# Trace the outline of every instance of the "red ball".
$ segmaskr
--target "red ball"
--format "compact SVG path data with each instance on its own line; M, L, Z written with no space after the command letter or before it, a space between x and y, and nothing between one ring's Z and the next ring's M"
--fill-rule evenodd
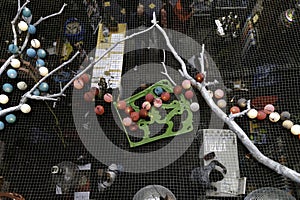
M232 108L231 106L230 113L235 114L240 112L240 108L236 106L233 106Z
M161 95L161 99L164 101L166 101L170 100L170 93L168 92L163 92Z
M101 105L97 105L99 106L96 106L94 110L97 115L103 115L104 113L104 107Z
M185 92L185 98L188 99L192 99L194 95L194 93L190 90L189 90Z
M122 100L120 101L118 101L117 106L118 109L123 110L126 108L126 102Z
M84 100L87 102L91 102L95 100L94 97L96 96L92 93L94 92L88 91L90 92L86 92L84 95Z
M204 74L202 73L198 73L195 77L196 81L200 83L202 83L204 79Z
M140 117L139 112L132 112L131 111L130 116L132 120L132 121L137 122L138 121Z
M87 74L85 73L80 76L80 77L83 81L84 83L88 83L90 80L90 76Z
M145 96L145 100L151 103L154 99L154 95L150 93Z
M113 98L111 94L110 93L106 93L104 96L104 101L108 103L111 103L113 100Z
M173 93L176 95L178 95L182 93L182 86L178 85L173 88Z
M141 109L139 112L139 116L142 118L146 118L148 115L148 111L145 109Z
M128 115L132 114L130 113L133 112L133 108L129 106L125 108L125 113Z
M93 96L98 96L99 94L99 89L96 87L91 87L90 89L90 93L91 92L95 95Z
M267 116L267 115L263 110L259 110L261 111L258 111L257 118L259 120L264 120Z

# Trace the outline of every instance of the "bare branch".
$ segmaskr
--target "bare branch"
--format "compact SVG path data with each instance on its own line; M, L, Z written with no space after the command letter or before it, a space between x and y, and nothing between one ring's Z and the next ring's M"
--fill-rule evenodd
M20 0L18 0L18 10L20 10Z
M205 86L213 86L219 84L219 81L215 80L212 82L208 82L206 83L205 81Z
M55 13L45 17L42 17L35 23L32 25L36 26L42 22L43 21L47 19L61 14L66 6L68 5L64 3L64 4L59 12Z
M247 102L247 109L241 112L234 114L231 113L229 116L229 119L233 119L237 117L240 117L246 114L251 108L251 103L249 99Z
M11 55L1 67L0 70L0 75L5 71L7 67L10 63L12 59L16 57L17 56L13 55L12 56Z
M7 108L0 111L0 116L2 116L12 112L19 111L21 107L23 104L19 104L19 105Z
M166 67L164 62L162 62L162 64L164 68L165 72L161 72L161 74L165 75L174 86L176 86L177 85L169 75Z

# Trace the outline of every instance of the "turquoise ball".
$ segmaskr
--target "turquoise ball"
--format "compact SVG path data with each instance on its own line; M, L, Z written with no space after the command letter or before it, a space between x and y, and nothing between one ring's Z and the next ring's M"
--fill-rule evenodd
M46 82L42 82L39 86L39 90L43 92L47 92L49 90L49 86Z
M162 88L158 86L158 87L155 88L154 93L158 96L159 96L163 93L163 89Z
M46 56L46 51L42 49L39 49L37 52L38 57L41 58L45 58Z
M15 79L17 76L17 71L13 69L9 69L7 72L7 76L12 79Z
M0 112L2 110L1 106L0 108Z
M33 95L38 96L40 95L40 91L37 89L36 89L33 91Z
M28 48L26 52L29 57L34 58L36 56L36 52L33 48L29 48L29 50Z
M9 52L14 54L18 52L18 47L14 44L10 44L8 48Z
M8 121L6 122L11 124L14 123L16 120L16 116L13 114L8 114L5 118L5 120Z
M1 121L0 122L0 130L3 130L5 127L4 123Z
M36 32L36 27L33 25L29 25L28 32L30 34L35 34Z
M13 86L9 83L5 83L2 87L3 91L7 93L11 93L13 90Z
M25 17L30 17L31 15L31 10L29 8L25 7L22 11L22 15Z
M37 59L36 64L37 67L45 66L45 64L44 60L40 59Z

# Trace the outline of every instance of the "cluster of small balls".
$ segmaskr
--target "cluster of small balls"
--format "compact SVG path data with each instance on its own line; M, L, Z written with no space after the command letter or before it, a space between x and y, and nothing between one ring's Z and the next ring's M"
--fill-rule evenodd
M189 80L184 80L181 85L182 86L175 86L173 90L174 94L179 95L184 91L182 91L183 89L185 90L184 95L185 98L189 100L192 100L194 96L194 92L191 89L191 81ZM196 112L198 111L200 107L198 103L196 102L192 102L190 106L190 108L192 112ZM198 82L202 82L204 78L204 76L200 73L196 75L196 81Z
M226 107L227 105L227 104L226 100L223 99L225 95L225 92L221 89L216 89L214 92L210 90L208 90L209 93L211 98L214 98L216 101L217 106L222 109Z
M86 74L88 73L83 73L78 79L74 80L73 85L75 89L80 90L84 88L85 84L89 83L90 79L90 75Z

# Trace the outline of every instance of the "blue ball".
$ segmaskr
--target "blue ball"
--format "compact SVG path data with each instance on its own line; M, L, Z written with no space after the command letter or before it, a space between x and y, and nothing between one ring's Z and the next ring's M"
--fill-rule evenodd
M2 110L1 106L0 108L0 112Z
M13 90L13 86L9 83L5 83L2 87L3 91L7 93L11 93Z
M12 79L15 79L17 76L17 71L13 69L9 69L7 72L7 76Z
M39 86L39 90L43 92L47 92L49 90L49 86L46 82L42 82Z
M37 67L45 66L45 64L44 60L40 59L37 59L36 64Z
M29 50L28 48L26 52L29 57L34 58L36 56L36 52L33 48L29 48Z
M28 29L28 33L31 34L35 34L36 32L36 27L33 25L29 25Z
M46 51L42 49L39 49L37 52L38 57L41 58L45 58L46 56Z
M8 114L5 118L5 120L9 123L14 123L16 120L16 116L13 114Z
M1 120L0 122L0 130L3 130L5 126L3 122Z
M158 96L159 96L163 93L163 89L162 88L158 86L158 87L155 88L154 93Z
M8 50L12 53L14 54L18 52L18 47L14 44L10 44Z
M31 12L29 8L25 7L22 11L22 15L25 17L30 17L31 16Z
M38 96L40 95L40 91L37 89L36 89L33 91L33 95Z

